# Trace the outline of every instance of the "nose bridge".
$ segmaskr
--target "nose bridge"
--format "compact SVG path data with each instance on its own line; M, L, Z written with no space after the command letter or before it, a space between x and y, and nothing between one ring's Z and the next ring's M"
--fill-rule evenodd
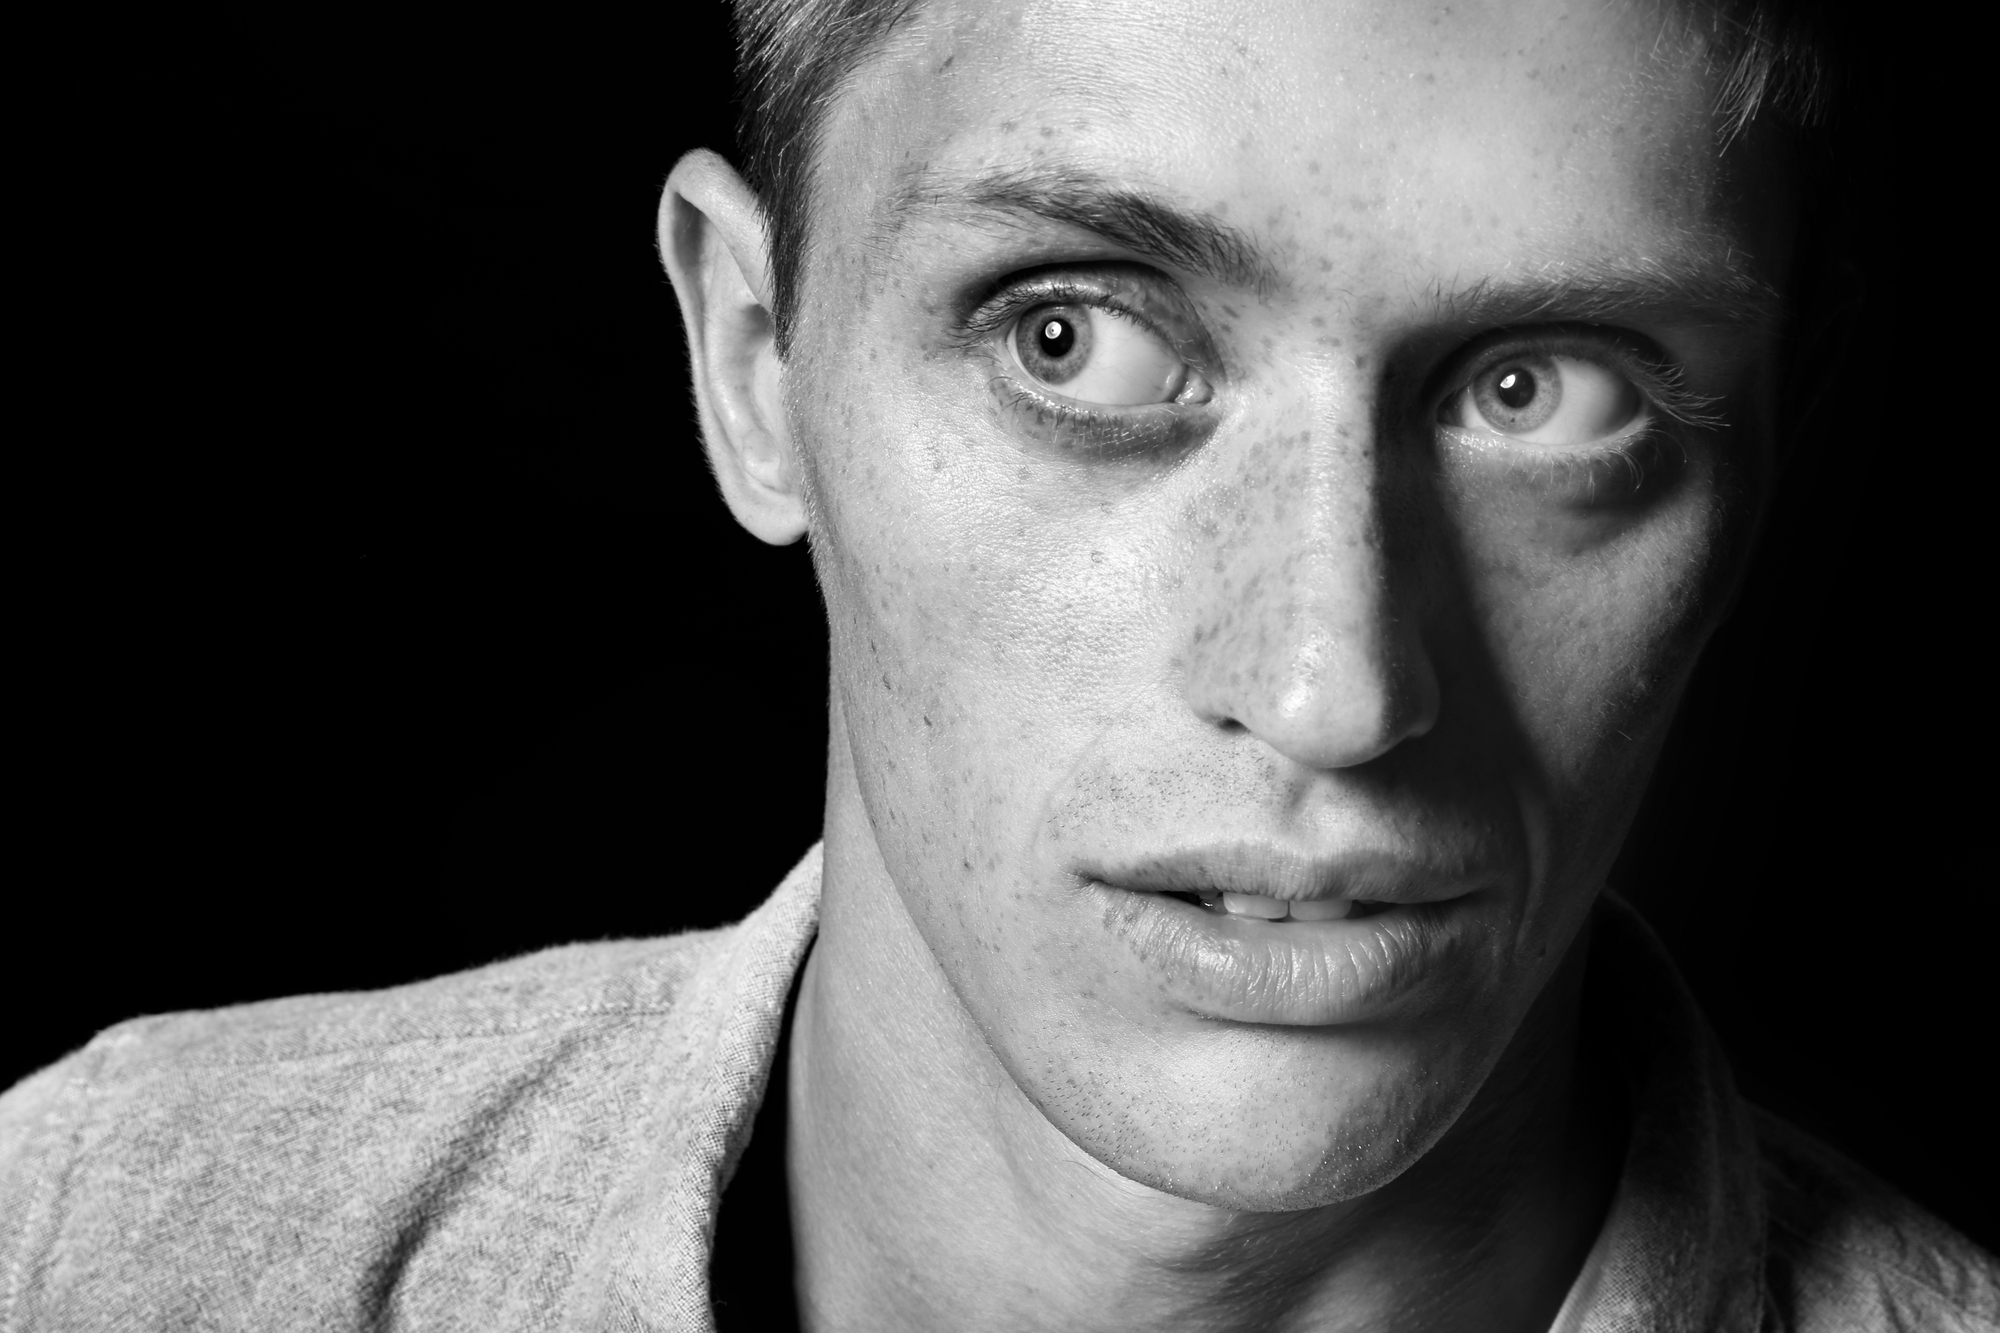
M1437 705L1435 676L1423 651L1415 608L1401 605L1382 527L1381 451L1373 423L1372 387L1346 367L1300 376L1297 390L1267 419L1243 431L1222 486L1234 523L1207 526L1215 545L1200 563L1210 575L1201 588L1189 643L1188 703L1212 722L1238 724L1295 761L1321 769L1363 764L1433 725Z

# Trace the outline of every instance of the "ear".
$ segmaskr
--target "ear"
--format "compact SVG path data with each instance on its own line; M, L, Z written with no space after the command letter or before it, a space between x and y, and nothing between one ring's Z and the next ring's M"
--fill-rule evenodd
M724 499L743 528L766 542L781 545L795 541L807 531L802 479L780 390L781 365L775 342L766 229L756 195L722 157L704 148L681 157L667 180L658 218L660 254L683 313L693 386L705 448Z

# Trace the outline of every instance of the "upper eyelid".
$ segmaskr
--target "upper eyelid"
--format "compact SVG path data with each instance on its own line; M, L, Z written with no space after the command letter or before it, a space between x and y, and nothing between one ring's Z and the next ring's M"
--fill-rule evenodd
M1009 288L981 304L964 322L967 333L981 337L997 332L1031 309L1039 305L1058 304L1088 305L1106 309L1141 321L1154 328L1152 321L1108 293L1066 282L1052 282L1041 286L1029 285Z
M1011 275L995 284L993 289L959 320L959 337L969 345L983 342L1038 304L1065 303L1094 306L1131 318L1159 336L1180 355L1199 367L1204 360L1195 353L1206 344L1205 333L1181 334L1164 325L1156 313L1145 310L1143 302L1122 298L1116 289L1121 283L1091 278L1077 271L1077 266L1066 266L1024 275ZM1155 282L1170 284L1172 280L1147 270L1145 275Z

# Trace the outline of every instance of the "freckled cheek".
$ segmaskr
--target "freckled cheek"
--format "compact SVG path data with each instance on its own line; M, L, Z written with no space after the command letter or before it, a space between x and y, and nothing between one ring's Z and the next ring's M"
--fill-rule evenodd
M920 735L925 749L1033 748L1092 713L1091 692L1106 693L1106 664L1118 660L1132 634L1120 625L1134 615L1127 563L1105 556L1102 516L1064 496L1019 452L935 411L910 413L905 398L900 428L876 402L857 396L831 406L814 452L820 530L815 535L836 636L836 662L851 702L906 739Z

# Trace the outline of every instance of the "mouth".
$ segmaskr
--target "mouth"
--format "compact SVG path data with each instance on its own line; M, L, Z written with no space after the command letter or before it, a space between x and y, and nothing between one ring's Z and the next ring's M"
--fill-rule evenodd
M1326 1026L1371 1021L1458 987L1478 940L1477 919L1506 877L1472 864L1380 852L1316 857L1257 842L1180 848L1170 853L1080 866L1079 885L1096 898L1102 920L1171 1001L1206 1017L1260 1024Z
M1365 918L1391 909L1396 905L1385 901L1348 898L1287 899L1256 894L1204 889L1185 891L1163 891L1161 896L1179 900L1213 913L1274 923L1313 922Z

